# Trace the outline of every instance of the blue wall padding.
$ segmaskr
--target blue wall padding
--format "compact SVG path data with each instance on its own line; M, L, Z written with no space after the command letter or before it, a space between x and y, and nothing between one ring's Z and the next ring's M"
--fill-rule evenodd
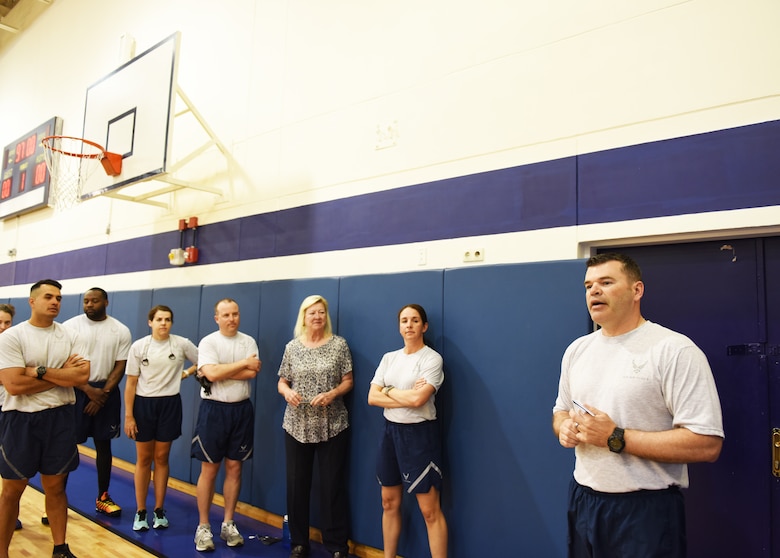
M446 270L444 284L444 356L449 380L443 407L452 478L447 501L448 507L458 518L450 539L459 556L499 556L509 553L518 556L565 556L565 513L566 491L573 467L573 452L561 449L551 429L552 408L557 390L561 357L568 343L589 330L583 287L584 267L581 261L571 261L452 270Z
M150 333L150 329L148 325L148 311L153 307L152 300L153 290L139 290L137 291L125 291L114 293L108 292L109 300L108 313L123 322L130 330L133 340L138 339ZM175 315L177 309L173 309Z
M588 331L589 323L584 301L582 260L351 277L269 281L109 293L109 313L127 324L135 340L148 334L147 313L154 304L166 304L174 310L174 332L196 342L216 328L212 311L215 301L229 295L241 304L242 331L257 337L262 369L254 384L255 424L255 457L246 464L241 500L277 514L285 514L285 464L282 422L285 403L277 392L277 374L285 344L291 339L300 302L311 293L327 297L335 332L346 338L353 356L355 388L345 400L350 410L351 438L349 481L352 539L365 545L382 547L380 490L375 478L375 455L383 424L382 410L366 404L370 381L383 353L402 347L396 315L402 305L415 301L427 308L430 326L426 341L444 356L446 382L436 398L445 442L443 504L450 531L450 554L453 558L494 555L565 556L566 490L573 466L573 453L558 446L550 427L561 356L568 342ZM171 446L170 477L195 483L200 465L190 459L190 444L200 401L198 384L191 378L181 384L184 406L183 435ZM428 555L426 530L414 498L405 498L400 553L406 556ZM123 435L112 443L116 457L135 462L135 444ZM81 295L64 297L61 321L81 312ZM312 526L319 526L318 477L314 479ZM11 299L22 310L28 299ZM221 493L221 475L216 490Z
M9 299L9 303L13 305L15 309L15 313L14 322L15 324L30 318L31 312L29 304L29 298L25 296L26 297L13 297Z
M777 183L780 172L780 120L765 123L593 153L578 156L579 224L597 223L774 205L780 204L780 188Z

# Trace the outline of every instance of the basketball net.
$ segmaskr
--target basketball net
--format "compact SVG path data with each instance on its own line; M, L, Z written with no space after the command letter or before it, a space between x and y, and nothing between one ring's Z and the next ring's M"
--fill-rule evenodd
M50 198L55 211L59 212L73 207L80 203L83 184L87 181L94 171L101 166L100 162L104 155L103 147L84 139L65 136L51 136L42 139L42 144L44 148L45 159L50 175Z

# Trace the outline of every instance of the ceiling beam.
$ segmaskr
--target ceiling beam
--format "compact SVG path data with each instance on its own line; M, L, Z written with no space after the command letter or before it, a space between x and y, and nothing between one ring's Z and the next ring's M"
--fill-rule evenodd
M8 45L17 40L22 33L31 26L38 17L52 5L51 0L18 0L10 10L0 17L0 52L2 52ZM3 6L4 10L7 3Z

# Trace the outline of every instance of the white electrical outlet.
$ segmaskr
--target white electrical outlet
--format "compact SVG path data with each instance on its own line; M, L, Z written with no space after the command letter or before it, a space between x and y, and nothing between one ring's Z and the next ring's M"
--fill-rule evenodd
M419 266L423 266L427 264L427 252L425 248L421 247L417 249L417 265Z
M484 249L482 248L466 249L463 254L463 262L479 262L484 261Z

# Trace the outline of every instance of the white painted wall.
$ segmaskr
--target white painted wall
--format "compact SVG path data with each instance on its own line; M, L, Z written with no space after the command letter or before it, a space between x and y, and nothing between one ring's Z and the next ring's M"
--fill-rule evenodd
M58 0L0 56L0 146L5 146L54 115L64 117L66 135L80 135L86 89L120 65L120 36L133 35L137 54L178 30L182 32L179 84L238 162L240 168L227 177L222 159L211 151L197 164L197 178L221 189L223 196L185 191L163 196L171 210L105 198L93 199L62 213L44 209L0 224L0 263L11 262L10 249L23 259L177 229L178 219L198 215L201 225L305 204L626 145L755 123L780 118L780 4L775 0L650 0L646 1L410 0L383 2L372 0L222 0ZM572 258L584 255L591 246L617 239L634 242L766 233L780 230L780 208L774 207L386 247L66 281L65 293L76 293L98 282L110 291L232 281L372 273L461 266L463 249L483 247L486 264ZM396 146L377 150L377 127L397 126ZM25 295L29 286L1 286L0 297ZM173 145L186 141L183 126Z

